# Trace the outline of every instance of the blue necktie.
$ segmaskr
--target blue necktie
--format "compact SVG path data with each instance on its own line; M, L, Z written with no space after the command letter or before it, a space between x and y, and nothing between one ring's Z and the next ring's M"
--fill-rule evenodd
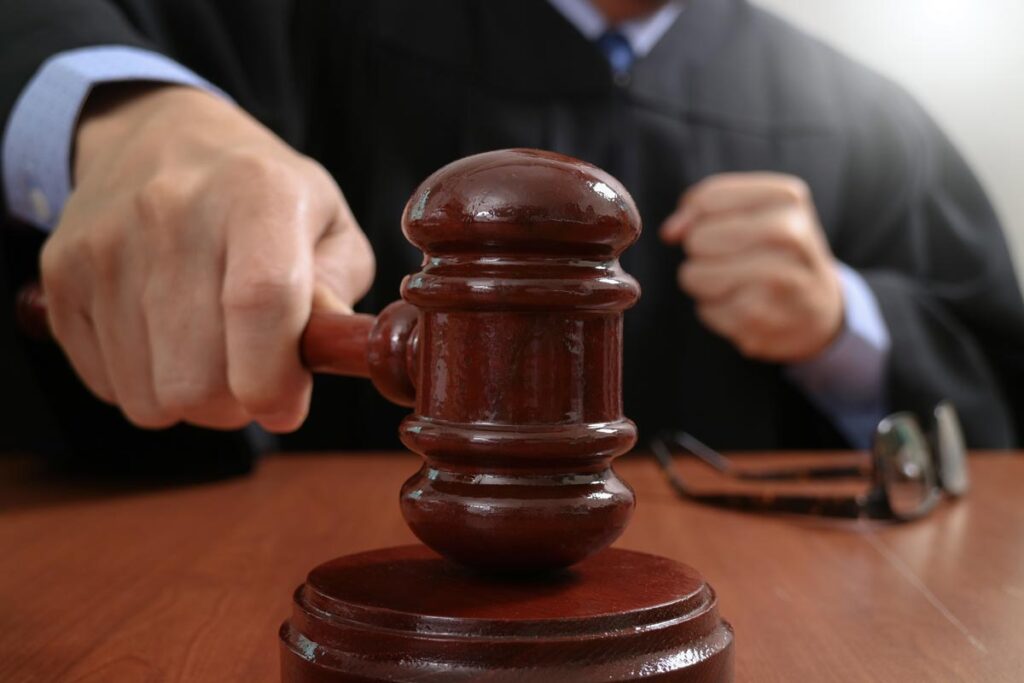
M630 44L623 34L616 30L609 30L597 39L597 44L603 52L611 66L613 74L617 77L628 75L636 57Z

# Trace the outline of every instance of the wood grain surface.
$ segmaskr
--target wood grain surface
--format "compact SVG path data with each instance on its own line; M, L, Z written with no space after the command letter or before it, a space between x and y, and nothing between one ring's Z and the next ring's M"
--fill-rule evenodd
M276 681L279 675L277 629L289 612L292 592L310 568L334 556L414 541L400 515L397 498L400 485L417 467L417 459L406 454L273 456L249 478L213 484L167 487L56 480L25 459L0 459L0 682L23 682ZM618 546L658 554L698 567L718 592L722 614L735 626L737 681L1019 682L1024 674L1024 456L979 453L971 458L974 489L964 501L944 504L926 520L903 526L760 517L701 507L676 499L649 458L630 455L616 469L635 488L640 507ZM698 485L718 485L688 461L683 472ZM799 458L771 456L774 464Z

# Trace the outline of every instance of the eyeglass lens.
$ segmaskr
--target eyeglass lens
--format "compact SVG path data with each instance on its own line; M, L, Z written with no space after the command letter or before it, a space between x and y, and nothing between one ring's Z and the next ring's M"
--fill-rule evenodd
M938 494L935 468L931 459L926 439L916 419L908 413L900 413L884 418L878 426L873 454L876 460L875 474L878 483L884 490L893 514L899 519L911 519L927 512L936 502Z
M967 465L966 446L961 426L955 409L949 401L943 401L934 409L935 431L933 447L937 457L939 470L938 476L943 489L952 496L964 496L971 487Z

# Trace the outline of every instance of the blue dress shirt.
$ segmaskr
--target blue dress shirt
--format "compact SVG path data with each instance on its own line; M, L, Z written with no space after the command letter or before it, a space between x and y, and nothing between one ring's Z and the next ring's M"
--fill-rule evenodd
M154 52L123 46L100 46L73 50L56 55L45 62L19 96L4 132L0 159L5 197L12 216L47 231L55 227L71 189L71 152L77 118L90 91L98 84L122 81L149 81L190 85L225 95L215 86L183 66ZM824 412L854 447L869 447L874 429L886 410L885 382L890 343L889 333L873 291L856 271L840 263L840 273L845 311L844 328L836 341L815 358L786 367L787 376ZM614 52L609 52L612 68L626 70L649 53L685 9L682 3L672 0L651 15L614 26ZM587 0L548 0L584 37L599 44L610 28L602 14ZM622 60L621 38L625 38L632 53L628 62Z
M47 230L54 228L71 190L71 157L74 132L81 109L93 87L105 83L124 81L149 81L190 85L223 94L220 90L187 68L159 54L129 46L102 46L76 49L55 55L45 62L24 89L14 106L5 131L0 159L2 165L3 189L10 212L14 217Z

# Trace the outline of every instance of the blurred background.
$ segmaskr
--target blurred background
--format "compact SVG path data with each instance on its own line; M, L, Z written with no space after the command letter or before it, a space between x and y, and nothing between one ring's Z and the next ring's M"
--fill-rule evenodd
M949 134L984 183L1002 219L1013 249L1019 281L1024 275L1024 0L753 0L893 79L916 96Z

